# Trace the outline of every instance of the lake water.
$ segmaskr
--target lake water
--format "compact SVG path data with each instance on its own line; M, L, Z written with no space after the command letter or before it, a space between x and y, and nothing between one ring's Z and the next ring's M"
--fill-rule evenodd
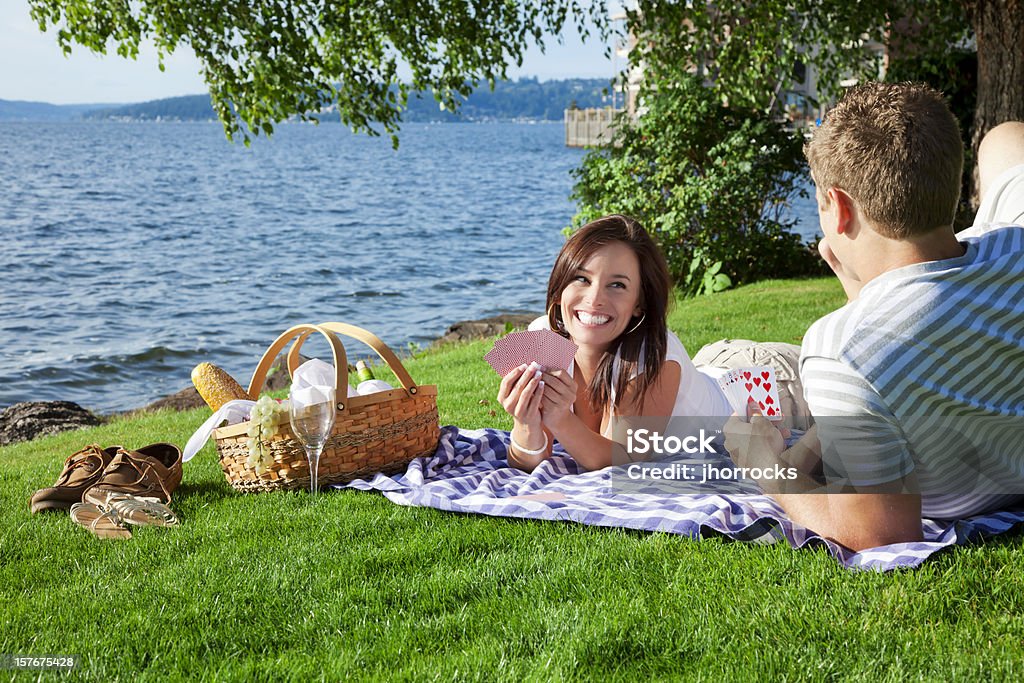
M388 140L352 134L338 125L285 125L269 140L260 138L249 148L227 142L218 123L0 123L0 407L27 400L72 400L100 413L137 407L189 385L190 368L205 359L220 365L245 384L262 351L279 332L296 323L335 320L367 327L397 351L436 338L453 322L509 312L536 312L542 310L547 276L574 210L569 171L578 165L584 151L564 147L562 124L406 124L397 153ZM806 201L793 208L808 236L817 230L812 206ZM367 348L354 345L353 354L368 355Z

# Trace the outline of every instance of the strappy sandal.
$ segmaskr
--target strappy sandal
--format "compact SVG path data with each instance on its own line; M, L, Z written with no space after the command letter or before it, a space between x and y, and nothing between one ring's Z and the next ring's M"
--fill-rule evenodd
M107 503L110 508L122 522L139 526L155 526L162 527L175 526L179 524L179 520L177 516L169 507L158 501L151 499L145 499L126 494L111 494L108 498Z
M76 523L84 527L97 537L104 539L131 539L131 531L122 525L120 519L114 510L105 510L93 504L80 502L73 505L70 510L70 517Z

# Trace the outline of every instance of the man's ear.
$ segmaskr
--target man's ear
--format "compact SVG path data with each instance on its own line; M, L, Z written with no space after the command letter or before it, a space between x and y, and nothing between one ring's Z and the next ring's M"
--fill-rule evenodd
M845 234L849 237L853 236L852 232L855 228L856 205L854 200L850 195L840 188L832 187L827 192L827 199L834 204L837 219L836 230L838 234Z

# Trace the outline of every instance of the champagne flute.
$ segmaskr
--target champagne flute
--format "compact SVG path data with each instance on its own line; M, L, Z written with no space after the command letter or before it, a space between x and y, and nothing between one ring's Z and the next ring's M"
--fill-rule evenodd
M291 399L289 408L292 430L295 436L303 445L309 465L311 479L310 486L311 494L315 495L318 490L318 470L319 460L325 443L331 433L335 419L335 390L332 388L324 392L323 400L304 405Z

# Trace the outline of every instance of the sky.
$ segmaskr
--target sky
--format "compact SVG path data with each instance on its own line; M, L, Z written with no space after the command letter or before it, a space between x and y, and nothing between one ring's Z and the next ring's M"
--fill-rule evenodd
M57 44L55 32L41 33L30 17L26 0L0 0L0 99L45 102L56 104L87 103L130 103L206 92L206 87L199 73L199 63L189 48L181 48L165 59L165 72L158 69L155 49L149 45L141 47L137 60L123 59L113 52L104 56L96 55L82 47L74 47L70 57L65 58ZM604 57L605 45L592 37L584 44L573 29L563 36L564 45L557 45L554 38L549 38L546 54L534 47L526 54L522 67L509 68L510 77L535 76L542 80L582 77L589 78L610 78L622 65Z

